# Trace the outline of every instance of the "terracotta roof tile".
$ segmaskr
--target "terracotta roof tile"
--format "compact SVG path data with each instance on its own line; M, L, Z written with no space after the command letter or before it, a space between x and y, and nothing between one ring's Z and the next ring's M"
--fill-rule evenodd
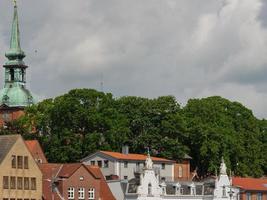
M55 177L59 171L61 167L61 164L55 164L48 163L44 164L39 164L39 167L42 172L43 176L43 199L48 200L52 199L56 200L60 200L60 198L56 192L52 192L52 181L53 177Z
M117 152L104 151L100 151L100 152L110 156L117 159L122 160L134 160L145 161L147 157L147 155L139 154L134 154L128 153L130 154L125 154ZM151 157L153 161L166 162L174 162L176 161L166 159L164 158L155 157Z
M68 177L72 176L72 175L75 171L81 167L82 163L67 163L69 164L64 164L62 165L62 169L60 171L58 175L60 177L68 178Z
M101 200L116 200L111 191L102 173L101 172L100 168L96 166L92 166L86 165L87 168L98 177L100 178L100 196Z
M39 140L26 140L25 143L35 160L41 160L43 164L44 163L47 163L47 160L43 151L38 141Z
M262 178L249 178L233 177L233 185L242 188L240 189L255 191L267 191L267 179Z

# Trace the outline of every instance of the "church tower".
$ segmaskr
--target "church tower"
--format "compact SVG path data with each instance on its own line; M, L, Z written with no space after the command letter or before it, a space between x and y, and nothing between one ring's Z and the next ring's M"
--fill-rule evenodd
M20 43L20 37L18 15L16 1L14 1L14 12L12 25L10 45L10 49L6 53L7 62L3 65L5 73L4 77L4 88L0 92L0 116L1 114L0 122L0 126L7 122L14 120L18 118L24 114L24 108L34 103L33 97L29 90L26 89L26 70L28 66L26 66L23 60L25 54L21 48Z

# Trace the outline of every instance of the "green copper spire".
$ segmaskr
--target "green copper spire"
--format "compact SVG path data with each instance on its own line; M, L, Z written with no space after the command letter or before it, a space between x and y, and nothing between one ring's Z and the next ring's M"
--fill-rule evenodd
M18 18L17 5L15 0L14 2L14 12L12 26L11 37L10 44L10 48L5 54L9 61L5 64L9 65L20 64L24 64L23 59L25 56L25 55L21 48L20 44L20 40L19 23Z
M10 45L10 49L5 54L8 60L3 66L5 69L5 81L4 88L0 92L0 106L5 105L9 107L16 107L23 108L27 106L32 105L35 101L30 91L26 87L26 70L27 66L24 64L23 59L25 55L21 48L20 43L20 37L18 17L17 5L15 0L14 1L14 13L12 25Z

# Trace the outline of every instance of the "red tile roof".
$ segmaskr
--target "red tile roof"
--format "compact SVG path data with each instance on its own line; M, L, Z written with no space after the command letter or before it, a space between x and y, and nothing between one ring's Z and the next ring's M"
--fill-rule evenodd
M86 166L95 176L100 178L100 196L101 200L116 200L111 191L102 173L101 172L100 168L97 166L92 166L86 165Z
M39 166L43 174L43 195L44 199L52 199L52 195L55 200L60 200L59 196L56 192L52 192L51 189L51 181L53 177L60 178L60 177L65 178L69 178L74 173L81 167L85 167L89 173L93 175L94 178L99 180L100 182L100 189L99 193L102 200L115 200L115 199L106 182L104 176L103 176L99 167L95 166L91 166L85 165L81 163L61 164L52 164L48 163L46 164L39 164Z
M36 161L41 160L43 164L44 163L47 163L47 160L43 151L38 141L36 140L26 140L25 143L32 155Z
M266 191L267 193L267 179L262 178L249 178L233 177L232 181L234 186L240 187L241 189L251 191Z
M145 161L147 157L147 155L139 154L134 154L128 153L130 154L125 154L117 152L104 151L100 151L100 152L110 156L117 159L122 160L130 160ZM165 159L166 158L152 157L150 158L154 161L163 162L174 162L176 161Z
M39 164L39 167L42 172L43 176L43 199L48 200L52 199L57 200L62 200L56 192L52 192L52 181L53 177L55 177L58 173L61 167L61 164L53 164L47 163L45 164Z

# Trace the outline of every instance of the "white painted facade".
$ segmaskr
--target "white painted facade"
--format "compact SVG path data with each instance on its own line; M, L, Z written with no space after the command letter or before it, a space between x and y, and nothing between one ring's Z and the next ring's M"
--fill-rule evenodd
M149 155L148 155L143 173L140 175L139 182L135 189L134 185L129 182L125 192L125 196L124 200L186 200L239 200L239 189L232 187L231 181L226 172L226 166L223 159L220 168L220 175L216 178L214 187L211 193L207 194L204 191L204 185L202 186L203 190L199 193L200 192L195 189L202 184L198 182L188 182L187 185L189 193L183 194L182 184L185 183L175 182L171 182L171 188L170 183L165 182L161 182L153 169L153 163ZM171 194L167 192L167 183L169 185L168 187L172 189L172 193Z
M119 177L119 179L131 180L131 179L135 178L135 173L142 173L145 165L145 160L123 160L117 159L104 153L100 151L99 151L95 153L86 157L86 158L82 159L82 162L87 165L97 165L100 167L101 171L105 177L107 177L111 175L115 175ZM158 161L153 164L154 171L158 171L156 172L160 174L160 179L170 180L173 181L174 179L174 161L164 162ZM101 166L98 164L101 163ZM104 163L108 163L107 165Z

